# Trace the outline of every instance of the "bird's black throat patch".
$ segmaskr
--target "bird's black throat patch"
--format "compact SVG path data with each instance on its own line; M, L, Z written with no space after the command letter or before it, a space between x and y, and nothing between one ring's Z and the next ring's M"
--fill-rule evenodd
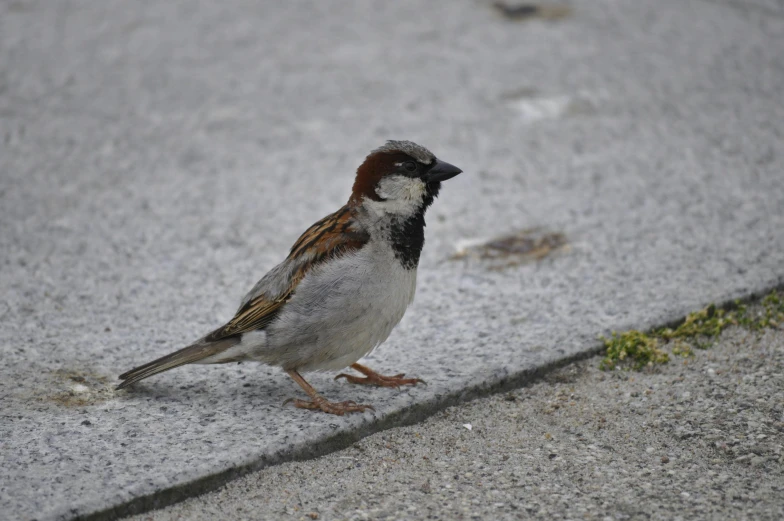
M427 192L418 211L404 220L395 220L389 228L390 238L395 257L405 269L416 269L425 240L424 233L425 221L424 217L427 209L432 203L440 188L440 183L432 183L427 185Z

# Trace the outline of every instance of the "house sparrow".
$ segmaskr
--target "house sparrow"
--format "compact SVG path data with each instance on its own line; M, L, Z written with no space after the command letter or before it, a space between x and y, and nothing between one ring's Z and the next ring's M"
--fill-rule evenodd
M424 240L424 214L438 194L442 182L461 173L459 168L439 160L424 147L408 141L388 141L385 145L373 150L358 169L350 198L345 206L314 224L295 242L287 258L264 276L244 298L235 316L226 324L187 347L120 375L120 389L158 373L189 363L208 364L252 360L283 368L308 395L311 400L293 399L296 407L340 415L374 408L350 401L330 402L322 396L301 376L301 372L343 369L349 366L366 376L361 377L340 373L335 379L344 378L352 383L396 387L421 383L418 378L404 378L404 374L384 376L356 362L383 342L402 318L415 293L417 267Z

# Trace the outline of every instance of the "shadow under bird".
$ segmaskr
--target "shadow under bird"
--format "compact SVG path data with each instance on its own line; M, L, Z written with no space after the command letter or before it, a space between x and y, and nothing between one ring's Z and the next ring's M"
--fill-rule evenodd
M264 276L244 298L235 316L226 324L187 347L122 374L120 389L153 375L186 364L211 364L244 361L256 361L282 368L309 396L309 400L293 399L296 407L342 415L349 412L362 412L373 407L349 401L331 402L318 393L302 376L301 372L345 369L349 366L366 376L362 377L340 373L336 378L346 378L350 383L395 387L420 383L421 379L382 375L356 362L383 342L402 318L415 293L417 268L424 241L425 212L438 194L442 182L462 173L460 169L438 159L428 149L409 141L388 141L385 145L373 150L358 169L350 198L345 206L312 225L294 244L287 258Z

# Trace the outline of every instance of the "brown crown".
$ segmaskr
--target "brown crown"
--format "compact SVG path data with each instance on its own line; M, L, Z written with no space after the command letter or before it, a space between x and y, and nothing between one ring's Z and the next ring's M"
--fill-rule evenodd
M360 204L363 196L376 201L381 200L376 192L376 188L380 180L385 176L395 171L398 163L414 160L427 164L435 160L434 156L428 149L409 141L394 141L390 140L384 145L372 151L358 169L349 202L353 204Z

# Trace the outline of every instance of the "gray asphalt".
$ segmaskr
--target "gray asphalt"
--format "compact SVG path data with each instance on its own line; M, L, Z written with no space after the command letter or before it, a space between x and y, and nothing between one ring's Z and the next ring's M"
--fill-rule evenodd
M570 365L525 388L449 408L418 425L396 428L367 437L349 448L312 461L288 463L248 475L216 491L161 510L134 517L133 521L318 519L323 520L595 519L634 520L722 519L781 520L784 513L784 329L757 332L732 327L709 350L694 350L695 357L676 357L667 365L641 373L600 371L598 357Z
M637 0L575 0L571 14L555 20L511 21L482 1L424 2L250 2L78 0L58 2L0 1L0 478L0 512L20 520L109 519L170 503L267 465L325 454L380 430L418 420L457 402L521 385L545 367L594 352L599 333L666 323L704 305L759 293L784 283L784 5L773 1ZM320 373L308 378L327 398L372 403L377 411L339 419L281 406L300 389L277 369L257 366L187 367L155 378L126 392L112 391L118 373L185 345L231 317L242 295L279 260L305 227L346 202L356 165L387 138L416 140L466 172L448 184L428 217L427 243L421 264L416 301L389 340L366 361L381 372L406 372L430 385L402 390L354 388ZM460 247L531 229L567 242L550 255L489 260L473 253L454 258Z

